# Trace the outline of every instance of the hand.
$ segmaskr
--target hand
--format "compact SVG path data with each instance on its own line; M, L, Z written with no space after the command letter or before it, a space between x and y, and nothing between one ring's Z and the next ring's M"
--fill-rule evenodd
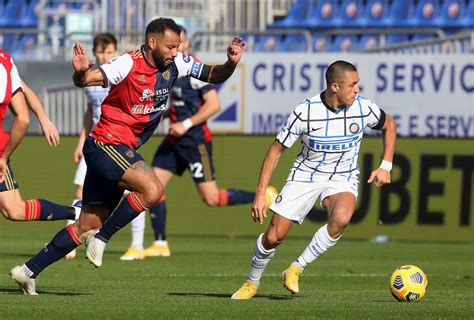
M82 44L78 41L76 41L73 50L73 54L72 61L73 67L76 72L84 72L88 70L94 65L94 61L89 61L88 57Z
M2 158L0 158L0 183L4 182L7 168L7 161Z
M75 163L78 164L83 156L82 150L82 146L77 146L73 154L73 158Z
M390 177L390 172L386 170L379 168L378 168L372 172L367 182L367 183L371 184L370 183L375 180L376 184L376 187L381 187L385 184L389 184L391 182Z
M180 137L184 135L188 130L183 124L182 122L177 122L172 124L171 124L169 128L169 134L170 134L176 137Z
M255 196L251 209L251 213L253 221L262 225L264 220L267 216L267 204L265 192L263 193L257 193Z
M235 64L237 64L240 60L243 53L244 48L246 44L246 43L241 37L237 36L235 36L227 50L227 54L228 60Z
M41 123L42 130L45 137L49 146L52 146L57 147L60 143L60 136L58 131L55 125L47 118Z

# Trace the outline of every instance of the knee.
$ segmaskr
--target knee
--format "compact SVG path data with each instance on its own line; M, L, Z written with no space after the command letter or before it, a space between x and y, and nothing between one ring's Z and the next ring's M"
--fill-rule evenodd
M0 208L4 217L9 220L14 221L25 221L25 206L24 202L19 202L21 203L10 203L7 205Z
M345 208L337 208L332 214L329 222L329 226L328 230L331 237L337 237L342 233L349 223L351 219L352 215L351 211Z
M279 236L277 232L272 230L267 231L267 232L264 237L263 244L266 249L272 249L278 246L283 242L284 238L285 237Z
M217 193L215 194L205 194L202 196L202 200L204 201L206 205L210 207L214 207L219 206L219 197Z
M158 203L163 194L163 188L160 182L156 181L157 182L149 183L149 185L144 190L144 191L139 193L140 195L140 201L142 201L142 205L147 208L149 208L154 205Z

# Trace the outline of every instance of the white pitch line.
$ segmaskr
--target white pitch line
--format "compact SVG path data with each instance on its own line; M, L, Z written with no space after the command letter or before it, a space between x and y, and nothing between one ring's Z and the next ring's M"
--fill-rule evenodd
M162 274L158 276L163 277L217 277L215 278L222 277L244 277L248 275L244 274L222 274L218 273L212 274L194 274L191 273L187 274L170 274L166 275ZM304 277L387 277L387 274L352 274L346 273L348 274L307 274L301 275ZM280 277L282 274L264 274L263 277Z

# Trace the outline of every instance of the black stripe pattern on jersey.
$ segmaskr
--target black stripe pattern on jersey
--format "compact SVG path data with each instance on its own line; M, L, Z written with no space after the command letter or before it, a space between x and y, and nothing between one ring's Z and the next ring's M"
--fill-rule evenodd
M383 127L385 123L386 119L386 113L381 109L380 108L381 115L380 113L380 118L378 117L377 116L370 107L369 105L369 109L370 109L372 114L377 118L378 122L372 129L377 130L381 130Z
M292 129L297 120L303 121L300 117L301 113L297 114L296 113L294 110L293 113L295 116L295 118L288 128L288 130L287 134L283 140L279 142L281 142L284 145L286 141L291 133L291 129Z

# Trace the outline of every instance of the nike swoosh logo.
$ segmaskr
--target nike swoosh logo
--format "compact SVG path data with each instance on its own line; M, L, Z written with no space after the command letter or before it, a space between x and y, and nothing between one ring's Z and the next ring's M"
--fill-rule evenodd
M318 128L314 129L316 128L311 128L310 132L318 131L319 130L323 128L324 127L320 127Z

